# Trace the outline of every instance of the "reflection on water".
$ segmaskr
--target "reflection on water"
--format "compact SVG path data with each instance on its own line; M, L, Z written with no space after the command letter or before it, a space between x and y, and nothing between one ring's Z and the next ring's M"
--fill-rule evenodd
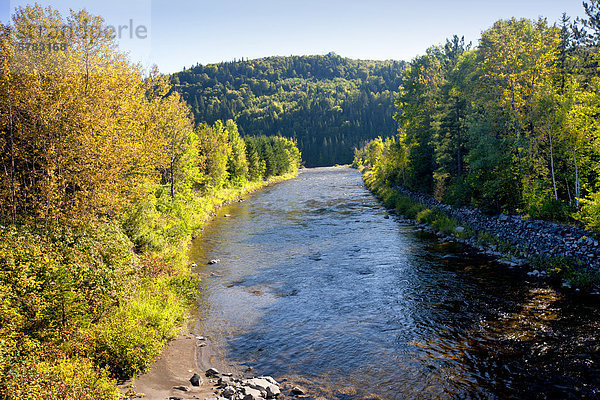
M599 346L597 339L600 315L596 306L581 299L578 306L550 288L524 282L522 276L469 253L456 244L440 243L393 218L385 219L386 212L365 189L358 172L347 168L322 168L303 171L297 179L268 188L244 202L229 206L221 212L233 215L229 218L216 217L192 248L192 260L200 265L215 257L222 263L198 267L204 278L198 332L211 337L216 344L209 360L216 365L243 361L260 373L303 384L321 397L337 399L560 398L597 398L600 394Z

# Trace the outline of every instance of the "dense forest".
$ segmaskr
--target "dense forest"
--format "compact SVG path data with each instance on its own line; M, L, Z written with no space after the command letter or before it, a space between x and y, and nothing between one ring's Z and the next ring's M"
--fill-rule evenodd
M197 281L188 269L187 249L192 235L199 232L203 223L220 204L269 182L296 174L300 163L300 152L291 140L274 136L241 137L234 120L195 124L188 106L170 86L169 79L154 69L147 73L127 60L101 19L82 11L73 11L65 18L55 11L37 5L16 9L11 25L0 24L0 399L120 399L115 382L143 372L169 339L174 337L198 294ZM59 41L66 46L41 46ZM37 48L22 45L33 42Z
M412 60L402 75L403 82L396 103L399 134L384 140L378 138L356 152L354 164L370 166L379 180L390 185L404 185L411 189L429 193L452 204L477 206L489 212L518 212L537 218L565 221L579 220L590 229L600 229L600 133L598 123L600 112L600 77L598 73L600 37L599 2L584 3L587 18L572 21L565 14L559 24L549 25L545 19L535 20L520 19L500 20L482 33L478 48L473 49L456 36L443 45L430 47L425 54Z
M272 57L254 60L246 60L196 66L173 75L172 80L174 87L190 105L197 121L211 123L217 120L233 119L237 122L242 136L263 134L269 136L280 135L292 137L297 143L306 166L324 166L352 162L353 149L380 135L389 135L396 131L396 125L392 118L395 112L394 101L399 94L398 89L401 83L401 73L406 63L399 61L369 61L351 60L331 53L323 56Z

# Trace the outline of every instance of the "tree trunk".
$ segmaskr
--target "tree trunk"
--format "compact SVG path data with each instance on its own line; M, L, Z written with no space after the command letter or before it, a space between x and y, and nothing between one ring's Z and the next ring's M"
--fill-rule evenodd
M553 150L552 135L550 134L550 130L548 130L548 135L550 143L550 147L551 165L552 178L553 184L554 194L555 200L558 200L556 183L555 176L554 166L553 157Z
M575 148L573 148L573 155L575 170L575 196L576 208L578 211L579 207L580 189L579 182L578 169L576 155Z

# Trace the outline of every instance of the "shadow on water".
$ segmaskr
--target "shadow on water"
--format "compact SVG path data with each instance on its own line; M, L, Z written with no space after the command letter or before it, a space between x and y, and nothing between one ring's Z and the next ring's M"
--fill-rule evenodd
M365 190L358 172L344 167L305 170L298 178L260 192L246 202L226 208L232 218L217 218L194 245L191 257L200 264L211 258L221 258L221 264L199 268L204 278L201 306L205 310L196 329L216 339L220 360L232 360L251 365L255 371L304 385L317 395L328 399L496 399L599 398L600 377L598 332L600 315L595 304L581 300L576 302L539 283L529 283L519 274L478 256L454 243L439 243L436 238L419 233L412 227L386 217L386 210Z

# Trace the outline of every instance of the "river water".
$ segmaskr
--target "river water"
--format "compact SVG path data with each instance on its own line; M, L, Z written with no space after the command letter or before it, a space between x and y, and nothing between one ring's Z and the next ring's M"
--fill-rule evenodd
M240 363L253 368L252 374L264 374L301 385L317 397L331 399L559 399L600 398L600 311L591 298L567 296L540 282L528 282L520 272L510 270L452 243L444 243L389 214L364 186L357 170L342 168L303 169L298 178L269 187L241 202L224 207L193 245L191 257L203 279L195 332L207 336L211 344L202 357L223 370ZM208 259L220 258L219 264L207 265Z

